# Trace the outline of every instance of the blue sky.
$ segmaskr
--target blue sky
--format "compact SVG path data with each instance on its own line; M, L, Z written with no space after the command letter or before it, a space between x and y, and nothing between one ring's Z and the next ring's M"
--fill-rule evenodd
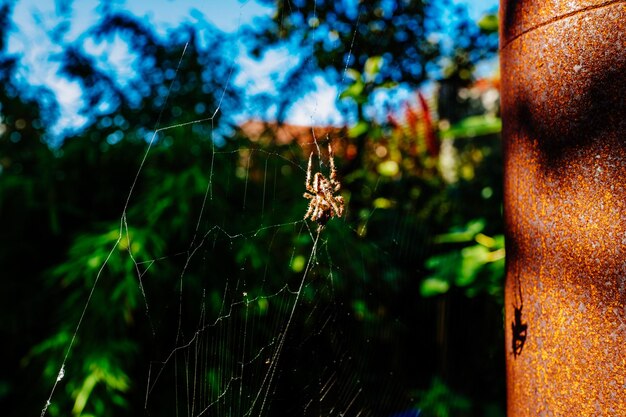
M271 14L271 8L259 4L253 0L242 1L238 0L153 0L147 1L135 0L121 1L117 0L119 5L138 16L142 16L159 28L175 27L180 23L186 21L194 21L191 10L198 10L210 21L225 32L235 32L238 28L240 23L249 23L253 17ZM33 24L32 16L37 15L53 17L57 9L55 0L18 0L15 9L14 16L19 25L25 28ZM82 31L97 19L96 9L100 2L96 0L81 0L72 2L74 34ZM486 11L493 10L498 6L498 0L455 0L455 3L467 5L473 18L478 18Z
M116 7L126 10L142 18L163 35L183 23L199 23L202 18L224 31L233 34L233 55L242 69L234 82L247 88L249 92L272 92L272 75L280 74L289 58L289 50L274 51L261 62L253 60L240 51L242 47L237 41L237 33L241 26L250 23L256 16L270 16L272 9L258 4L253 0L243 2L238 0L153 0L149 1L133 0L112 0ZM47 34L59 21L57 5L65 0L17 0L13 15L15 24L9 43L9 51L24 54L22 77L31 84L48 86L56 92L62 109L62 115L56 127L58 131L68 128L79 128L86 121L77 113L81 103L81 92L78 84L58 76L56 65L47 58L60 50L50 40ZM297 124L340 124L344 122L335 106L338 91L336 86L331 86L320 76L314 76L315 91L298 100L288 117L288 121ZM72 2L70 17L71 27L66 40L72 40L98 21L98 0L81 0ZM105 53L109 54L107 58L123 77L128 68L128 52L121 44L111 46ZM455 0L456 3L467 4L471 18L477 19L485 13L496 9L498 0ZM271 108L268 114L260 115L271 119ZM94 52L98 52L98 46L93 44Z

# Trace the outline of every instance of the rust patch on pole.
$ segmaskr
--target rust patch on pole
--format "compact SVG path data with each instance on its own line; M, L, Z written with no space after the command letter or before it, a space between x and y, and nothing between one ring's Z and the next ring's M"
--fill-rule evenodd
M503 133L505 142L505 216L507 232L506 326L508 417L565 416L626 416L626 1L561 0L501 0L501 52Z

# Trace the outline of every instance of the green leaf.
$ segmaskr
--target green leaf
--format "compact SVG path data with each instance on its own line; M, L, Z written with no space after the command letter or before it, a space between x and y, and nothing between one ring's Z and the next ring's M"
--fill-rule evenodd
M291 268L293 272L297 273L301 272L304 268L306 263L306 259L303 255L298 255L293 258L293 260L291 264Z
M361 80L358 80L346 88L340 95L340 99L351 98L356 100L360 99L360 97L364 89L365 85Z
M449 289L450 285L447 281L437 277L426 278L421 284L420 287L420 292L423 297L429 297L438 295L446 293Z
M442 139L453 139L468 138L484 136L501 132L502 126L502 122L500 118L490 115L478 115L468 117L453 125L449 129L441 131Z
M392 160L388 160L378 164L377 169L378 171L381 175L389 177L393 177L398 174L399 170L399 166L397 162Z
M489 33L497 32L499 24L497 15L493 14L487 14L481 18L478 22L479 28L483 31Z
M440 379L435 377L429 389L417 393L418 400L417 405L424 415L442 417L450 417L460 415L467 415L463 413L471 408L471 401L466 397L452 390Z
M362 78L361 77L361 73L354 69L349 68L351 69L346 69L345 73L346 77L356 81L361 82Z
M377 74L379 73L382 66L383 60L381 56L374 56L368 58L365 63L364 67L364 71L365 77L367 81L373 81Z
M381 197L378 198L376 198L373 202L373 206L378 209L388 209L394 206L394 202L389 199Z
M81 386L74 394L75 401L72 412L76 415L81 415L87 404L96 385L103 383L112 393L118 392L126 392L130 387L130 382L128 376L120 369L114 365L107 359L100 358L95 360L89 367L89 374L83 381Z
M485 226L485 222L484 219L475 219L468 222L464 228L460 230L454 230L450 233L438 235L434 238L434 242L438 244L449 243L455 243L468 242L474 240L475 236L483 230Z
M398 83L393 81L387 81L383 83L379 85L378 84L378 88L390 89L398 86Z
M487 261L490 252L485 246L479 245L469 246L461 250L462 260L459 272L454 283L459 286L469 286L475 281L479 271Z
M349 129L348 132L348 136L353 138L358 137L366 133L369 129L370 125L366 122L361 120L356 124Z

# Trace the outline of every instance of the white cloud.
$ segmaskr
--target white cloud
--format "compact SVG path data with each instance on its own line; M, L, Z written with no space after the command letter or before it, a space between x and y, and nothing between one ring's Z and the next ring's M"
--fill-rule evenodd
M332 86L321 76L317 76L312 79L316 87L313 91L297 101L292 107L291 111L287 114L287 121L292 124L312 126L331 125L340 125L344 123L344 119L336 106L336 102L338 94L338 90L336 86Z
M247 95L263 94L261 93L273 94L277 94L277 86L284 77L289 67L294 65L294 56L285 48L278 48L272 49L265 53L262 59L256 60L245 53L243 47L241 47L238 59L240 70L235 80L236 85L246 88Z

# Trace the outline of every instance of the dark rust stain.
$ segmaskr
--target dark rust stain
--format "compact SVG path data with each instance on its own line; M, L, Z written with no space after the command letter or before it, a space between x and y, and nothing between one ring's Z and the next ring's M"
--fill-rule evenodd
M626 241L626 1L588 1L503 0L501 10L501 50L503 131L505 150L505 213L507 240L506 327L507 365L508 417L563 416L626 416Z

